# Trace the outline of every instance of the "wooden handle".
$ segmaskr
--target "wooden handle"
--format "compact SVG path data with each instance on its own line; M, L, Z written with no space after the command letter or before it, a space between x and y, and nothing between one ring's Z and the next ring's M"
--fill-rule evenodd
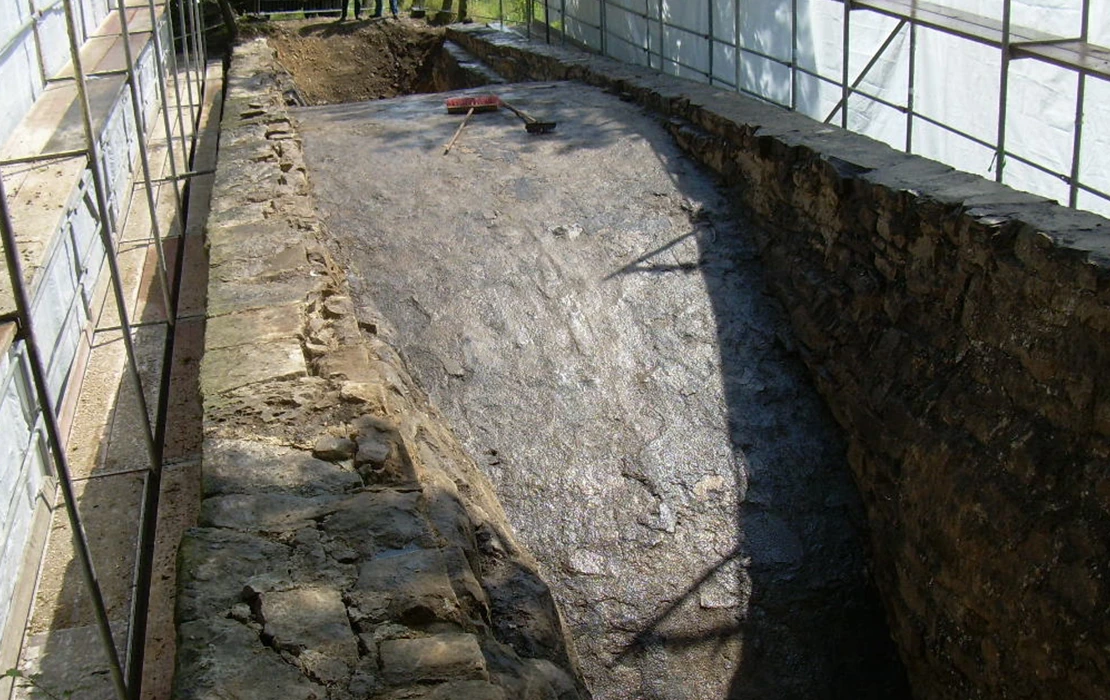
M468 111L466 115L450 140L445 147L443 154L445 157L450 151L466 125L475 111L475 107L472 106Z

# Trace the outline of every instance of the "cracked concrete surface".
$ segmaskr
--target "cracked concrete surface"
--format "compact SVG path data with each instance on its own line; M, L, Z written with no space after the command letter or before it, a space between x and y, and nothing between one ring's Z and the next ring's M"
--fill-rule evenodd
M364 318L399 349L418 381L450 419L469 453L492 479L513 526L538 560L571 629L590 688L600 698L886 697L898 673L866 571L860 509L836 430L793 353L788 321L766 294L749 226L728 205L728 194L682 153L653 119L615 97L577 83L507 85L500 94L541 118L558 120L556 133L531 138L510 113L476 114L447 158L441 154L460 118L445 114L442 95L295 110L317 199Z

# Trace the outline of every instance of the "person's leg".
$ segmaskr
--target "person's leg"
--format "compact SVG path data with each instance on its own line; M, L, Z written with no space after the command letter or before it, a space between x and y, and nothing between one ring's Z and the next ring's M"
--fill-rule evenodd
M361 12L361 0L353 0L354 4L354 15L355 19L359 19Z
M398 7L398 0L390 0L391 10L394 17L398 17L399 10Z
M373 17L381 17L382 15L383 4L383 0L375 0L375 9Z

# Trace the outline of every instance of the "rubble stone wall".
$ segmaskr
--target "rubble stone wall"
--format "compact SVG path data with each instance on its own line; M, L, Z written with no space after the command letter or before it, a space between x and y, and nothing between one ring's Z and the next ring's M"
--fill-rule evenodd
M282 100L286 85L264 39L237 47L230 67L213 204L207 232L210 260L207 328L201 378L204 407L203 500L198 526L188 532L180 548L177 608L178 652L174 697L180 700L227 698L270 700L402 698L565 700L588 697L555 604L532 559L515 542L492 489L409 376L396 352L377 337L373 309L356 308L326 248L327 234L319 222L296 128Z
M577 80L603 87L658 113L687 151L736 186L737 203L762 226L762 253L770 283L791 315L799 351L849 440L851 465L870 516L875 577L917 698L1106 697L1110 692L1107 556L1110 542L1110 221L1072 210L742 96L561 47L543 46L480 28L453 28L449 36L512 80Z

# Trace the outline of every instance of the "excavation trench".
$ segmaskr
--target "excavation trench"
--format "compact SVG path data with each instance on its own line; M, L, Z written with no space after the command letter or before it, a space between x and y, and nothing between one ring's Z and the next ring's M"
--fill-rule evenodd
M650 115L608 93L573 83L500 85L498 93L559 124L555 133L533 138L506 112L476 116L448 157L441 152L461 119L443 110L444 95L401 95L460 86L432 78L445 50L435 31L405 23L282 25L269 38L309 106L295 110L317 202L365 320L401 352L409 368L493 483L517 534L538 559L566 620L592 692L598 698L893 698L905 696L904 684L867 571L862 511L846 465L843 440L796 357L787 317L767 294L750 223L730 206L731 194L685 155Z

